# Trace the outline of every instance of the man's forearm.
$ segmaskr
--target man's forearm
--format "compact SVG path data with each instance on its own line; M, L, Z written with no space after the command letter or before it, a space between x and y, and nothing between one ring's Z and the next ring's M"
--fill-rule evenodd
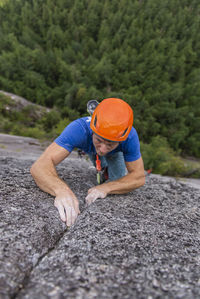
M79 208L79 204L78 200L73 192L67 185L58 175L56 170L56 166L67 157L71 153L54 143L52 143L32 166L30 171L36 183L40 189L50 194L55 197L54 201L54 205L58 210L60 217L62 221L66 222L67 226L74 224L77 217L80 212Z
M106 183L93 187L88 190L88 194L86 198L86 201L89 206L92 202L93 202L98 198L104 198L109 194L122 194L127 193L131 191L144 185L145 181L145 177L146 176L141 173L140 175L132 172L120 179Z
M61 193L72 192L65 182L61 179L59 178L54 165L53 166L53 162L49 161L48 166L47 165L41 162L36 162L31 168L31 173L36 183L40 189L54 196L56 196Z
M108 194L122 194L127 193L144 185L145 183L145 175L141 174L140 176L136 175L132 174L134 173L130 173L125 176L117 180L102 184L101 186L103 191L104 189L107 193Z

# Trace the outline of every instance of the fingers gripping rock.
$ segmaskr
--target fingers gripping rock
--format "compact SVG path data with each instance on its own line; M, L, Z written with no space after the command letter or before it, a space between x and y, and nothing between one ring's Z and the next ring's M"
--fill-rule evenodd
M63 222L66 222L67 226L70 226L74 224L79 213L80 213L79 208L75 199L67 195L63 196L57 196L55 199L54 205L58 210L60 217Z
M94 202L97 198L105 198L107 194L103 191L96 188L93 188L89 190L88 193L87 197L86 198L86 203L89 205Z

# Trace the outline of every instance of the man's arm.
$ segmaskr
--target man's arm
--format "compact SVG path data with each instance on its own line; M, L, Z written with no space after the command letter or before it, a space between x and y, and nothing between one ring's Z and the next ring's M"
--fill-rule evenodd
M98 198L104 198L109 194L122 194L127 193L131 191L144 185L145 183L145 179L144 166L142 158L139 158L138 160L131 162L126 162L126 166L128 171L128 174L121 178L117 180L102 184L94 187L88 190L88 195L86 198L86 202L89 204Z
M103 184L102 186L108 194L120 194L127 193L144 185L145 183L145 179L144 166L142 158L139 158L138 160L131 162L127 162L125 163L128 171L127 175L117 180Z
M58 176L55 166L67 157L69 156L70 152L58 145L54 142L48 147L40 157L32 166L30 171L37 185L44 191L49 193L55 197L55 205L58 209L60 216L63 221L66 221L68 226L74 223L75 220L80 212L79 209L79 204L77 199L75 195L65 182Z

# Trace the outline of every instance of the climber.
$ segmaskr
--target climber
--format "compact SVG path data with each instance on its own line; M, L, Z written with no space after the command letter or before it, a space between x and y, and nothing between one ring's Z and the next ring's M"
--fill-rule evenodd
M143 162L140 151L140 145L138 136L136 131L133 127L133 111L129 105L123 100L115 98L109 98L101 101L94 110L91 116L80 118L69 124L64 130L44 152L35 163L31 166L31 173L37 185L44 191L55 197L54 205L58 210L61 219L69 226L73 224L80 212L78 199L75 194L69 187L66 182L59 177L56 171L56 166L62 161L70 155L74 148L78 148L89 156L95 166L97 155L101 163L101 167L105 174L103 182L89 189L85 200L88 205L100 198L104 198L110 194L123 194L131 191L144 185L145 181L145 176Z

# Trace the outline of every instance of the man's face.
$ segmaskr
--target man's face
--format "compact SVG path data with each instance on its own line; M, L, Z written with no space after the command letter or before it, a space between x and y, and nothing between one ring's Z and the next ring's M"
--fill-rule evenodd
M102 138L95 134L93 134L93 143L95 147L96 151L99 156L103 156L115 149L119 144L119 142L116 142L108 141Z

